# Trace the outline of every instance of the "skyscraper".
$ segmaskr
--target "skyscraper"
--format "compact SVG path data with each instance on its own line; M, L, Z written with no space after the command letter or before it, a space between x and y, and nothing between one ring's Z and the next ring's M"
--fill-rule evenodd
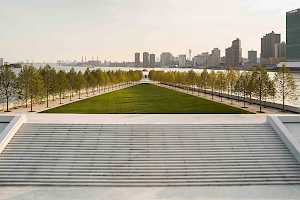
M193 64L194 66L203 67L208 67L208 60L210 55L209 52L204 52L198 55L193 57Z
M220 65L220 50L218 48L214 48L208 58L207 65L210 67L216 67Z
M155 54L150 54L150 66L153 67L155 66Z
M279 43L275 44L275 58L279 61L277 62L284 61L286 60L286 43L284 42Z
M189 49L189 58L188 58L190 62L192 59L192 51L193 50Z
M250 65L256 65L257 63L257 51L251 50L249 51L248 52L248 65L252 66Z
M242 55L241 40L238 38L232 42L232 46L233 60L234 64L233 62L234 65L232 66L239 66L242 62Z
M186 60L186 55L179 55L178 59L179 61L179 67L186 67L187 59Z
M173 57L171 53L167 52L165 52L161 54L160 57L160 61L161 67L167 67L171 66L173 61Z
M233 58L232 53L232 49L233 48L229 47L225 49L225 65L228 66L232 66L233 61L232 56Z
M290 61L300 61L300 7L299 9L293 10L286 13L286 32L287 42L286 46L287 60Z
M140 53L135 53L135 66L138 67L140 66Z
M279 34L274 33L274 31L271 31L273 32L267 34L261 38L261 64L276 64L275 55L275 44L280 43L281 41L281 35Z
M226 62L227 63L225 63L227 67L239 67L242 62L242 54L241 41L238 37L236 40L232 41L232 43L231 47L227 48L225 52Z
M144 52L143 55L143 67L149 67L150 62L149 61L149 53L148 52Z
M0 58L0 66L3 66L4 64L4 59L2 58Z

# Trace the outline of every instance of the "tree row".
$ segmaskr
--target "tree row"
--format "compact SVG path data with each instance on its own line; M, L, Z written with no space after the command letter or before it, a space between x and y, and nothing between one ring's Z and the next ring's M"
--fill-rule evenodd
M247 71L241 71L233 69L228 69L224 71L209 71L205 69L200 73L196 73L195 71L191 70L187 72L161 71L150 71L149 78L154 81L158 81L162 83L169 84L176 87L189 86L185 89L201 91L206 93L208 90L213 99L216 94L221 98L226 95L233 100L232 96L237 96L238 99L243 98L244 102L244 107L246 107L246 99L251 102L258 99L260 107L260 112L262 112L262 101L273 100L276 98L282 99L282 110L285 110L286 100L295 101L297 98L295 81L292 74L289 72L288 68L284 66L278 69L273 78L271 78L263 66L256 66Z
M67 97L71 100L77 94L79 99L84 91L87 97L90 93L94 94L97 92L101 92L101 90L106 90L110 87L114 87L126 84L130 84L133 82L141 80L143 75L141 71L120 71L122 70L114 71L103 71L99 69L93 70L86 69L84 72L80 71L76 72L73 67L69 72L62 70L58 71L54 68L48 65L38 69L32 66L26 66L22 67L20 72L14 72L10 65L5 65L0 68L0 93L2 101L6 103L6 111L9 111L9 102L23 101L26 109L30 103L30 111L33 111L33 103L40 103L46 100L46 107L49 107L49 98L52 97L52 99L59 98L60 103L62 103L62 99Z

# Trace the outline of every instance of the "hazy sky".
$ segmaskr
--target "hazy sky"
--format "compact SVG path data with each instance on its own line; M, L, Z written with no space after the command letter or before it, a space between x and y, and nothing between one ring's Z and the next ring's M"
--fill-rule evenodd
M80 60L82 56L98 56L102 60L106 59L115 61L128 60L133 60L133 53L137 51L150 51L159 54L163 51L171 51L174 55L187 53L188 48L193 49L193 55L210 50L215 47L219 47L224 55L224 48L229 46L232 40L238 37L242 40L243 56L247 58L247 50L254 49L260 51L260 37L273 30L282 34L282 39L285 39L285 12L292 9L300 8L300 0L172 0L0 0L0 56L11 62L28 60L41 61L55 61L59 59Z

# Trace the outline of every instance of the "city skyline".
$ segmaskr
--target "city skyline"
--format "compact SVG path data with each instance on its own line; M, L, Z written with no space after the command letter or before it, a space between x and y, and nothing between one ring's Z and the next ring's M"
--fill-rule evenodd
M80 60L82 56L94 57L99 56L99 60L124 61L132 61L132 52L152 52L158 55L163 52L171 52L175 55L188 54L188 49L193 49L193 56L205 52L209 52L217 46L221 51L223 57L226 49L234 38L240 38L242 42L243 57L247 57L247 51L253 49L260 52L260 38L265 34L273 31L282 35L282 41L285 41L285 16L286 12L300 7L300 2L289 0L284 2L267 0L263 2L243 0L221 1L202 1L191 0L187 2L171 0L162 2L158 1L106 1L72 2L67 0L63 1L41 2L34 0L23 2L13 0L9 2L3 2L0 11L0 20L3 30L0 39L0 57L4 57L6 61L12 62L21 61L55 62L59 60ZM217 9L216 3L219 5Z

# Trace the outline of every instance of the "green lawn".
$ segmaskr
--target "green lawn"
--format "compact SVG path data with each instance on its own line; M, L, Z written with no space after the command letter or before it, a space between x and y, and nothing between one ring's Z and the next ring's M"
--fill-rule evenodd
M175 91L149 84L142 84L133 87L98 96L48 110L43 113L66 113L89 114L149 114L162 113L167 114L171 113L190 114L247 114L247 111L211 101L189 95Z

